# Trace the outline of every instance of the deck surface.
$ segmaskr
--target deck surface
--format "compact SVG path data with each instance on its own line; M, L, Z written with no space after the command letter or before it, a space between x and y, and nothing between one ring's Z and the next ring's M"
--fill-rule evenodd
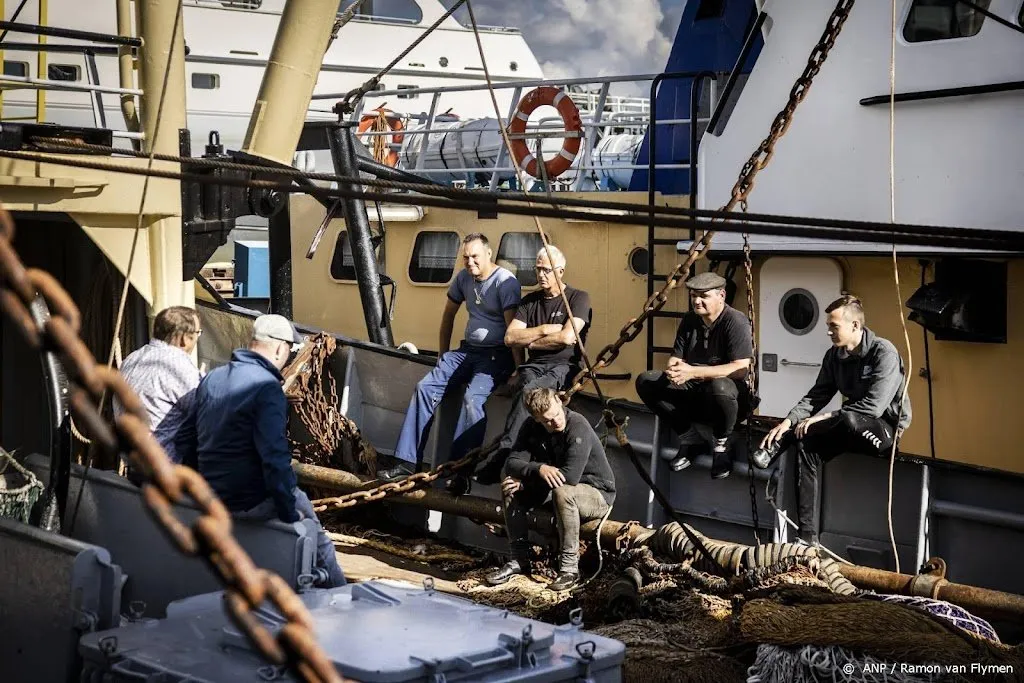
M418 586L428 577L433 578L435 588L446 593L463 594L456 584L459 577L440 568L423 563L396 557L388 553L372 548L348 544L342 541L336 541L337 558L347 579L353 582L359 582L377 579L387 579L405 581Z

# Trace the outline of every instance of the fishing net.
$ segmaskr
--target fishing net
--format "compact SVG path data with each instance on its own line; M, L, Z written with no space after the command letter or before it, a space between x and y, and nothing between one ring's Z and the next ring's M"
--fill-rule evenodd
M42 484L35 475L16 461L12 455L0 448L0 517L17 520L23 523L28 523L31 510L35 504L43 488Z
M795 648L788 648L771 645L760 645L757 650L755 662L747 671L746 683L816 683L827 681L841 683L927 683L940 680L947 681L956 679L947 675L940 664L921 667L909 667L868 656L859 656L846 648L806 646Z

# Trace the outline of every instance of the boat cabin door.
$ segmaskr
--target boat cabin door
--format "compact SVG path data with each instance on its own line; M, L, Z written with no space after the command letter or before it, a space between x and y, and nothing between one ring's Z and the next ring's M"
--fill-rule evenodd
M840 266L834 259L814 257L769 257L760 268L758 304L760 368L760 416L784 417L814 383L821 366L821 361L830 344L826 331L825 307L841 295L843 274ZM838 394L823 412L839 407L840 399Z

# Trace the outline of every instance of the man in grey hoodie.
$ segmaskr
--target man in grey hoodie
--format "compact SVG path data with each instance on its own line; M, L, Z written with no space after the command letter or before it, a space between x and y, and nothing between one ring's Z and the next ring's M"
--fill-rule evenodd
M888 453L912 420L909 397L904 394L905 369L899 353L891 342L876 335L864 325L865 318L861 300L851 295L844 295L826 307L828 334L834 346L825 353L816 383L780 423L768 433L753 456L755 466L766 468L782 451L799 441L799 479L798 498L800 537L810 543L817 543L820 506L818 502L821 466L839 454L849 452L877 455ZM844 397L843 407L830 413L818 414L838 392Z

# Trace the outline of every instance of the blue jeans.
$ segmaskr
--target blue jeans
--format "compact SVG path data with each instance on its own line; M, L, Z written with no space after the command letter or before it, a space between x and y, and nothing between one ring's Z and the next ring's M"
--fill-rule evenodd
M326 571L328 576L328 581L318 584L319 588L333 588L345 585L347 582L338 563L333 543L326 534L314 510L311 502L307 495L297 487L294 491L296 510L302 519L312 519L317 524L317 545L315 566ZM240 519L261 520L277 519L276 507L273 501L269 498L258 505L248 510L240 512L232 512L233 516Z
M422 459L423 451L430 424L437 407L448 391L466 385L462 408L452 443L451 459L457 459L483 443L486 426L484 403L496 385L506 381L514 369L514 360L510 349L504 346L483 348L470 346L463 342L459 349L444 353L439 359L436 367L418 383L407 411L395 453L396 458L415 465Z

